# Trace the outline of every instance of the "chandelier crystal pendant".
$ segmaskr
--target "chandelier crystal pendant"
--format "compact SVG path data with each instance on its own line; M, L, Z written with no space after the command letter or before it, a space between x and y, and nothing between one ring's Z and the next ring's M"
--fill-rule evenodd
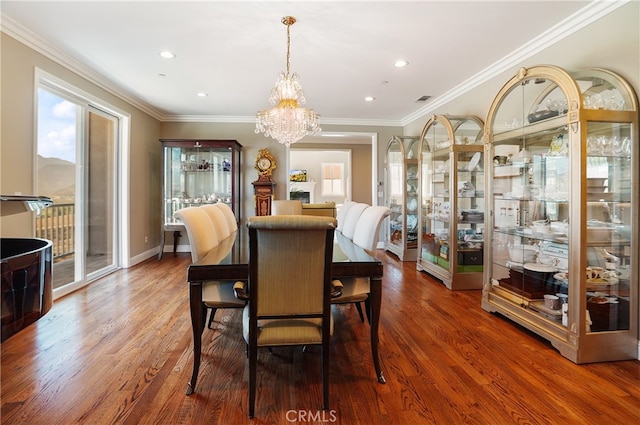
M257 112L255 133L263 132L266 137L270 137L287 146L297 142L306 135L312 135L321 130L318 124L318 115L311 109L301 107L306 101L297 73L290 74L290 26L296 22L295 17L287 16L282 18L282 23L287 26L287 43L286 72L281 72L268 100L275 107Z

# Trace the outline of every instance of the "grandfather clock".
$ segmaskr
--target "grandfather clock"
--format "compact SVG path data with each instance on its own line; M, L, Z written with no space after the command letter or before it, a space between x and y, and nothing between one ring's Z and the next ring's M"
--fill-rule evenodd
M261 149L259 152L255 162L255 167L258 171L258 179L251 184L254 186L254 196L256 215L259 216L271 215L271 205L275 184L271 178L272 172L276 167L275 159L274 158L268 149Z

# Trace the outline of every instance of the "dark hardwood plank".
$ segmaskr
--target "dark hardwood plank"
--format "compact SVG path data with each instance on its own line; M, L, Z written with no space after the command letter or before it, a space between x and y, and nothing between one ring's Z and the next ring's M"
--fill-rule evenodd
M239 310L220 310L212 330L204 330L202 363L196 393L187 397L184 392L191 373L192 346L186 277L189 254L166 254L160 262L153 259L127 270L121 270L55 302L53 308L44 318L1 344L1 424L284 424L288 423L389 424L579 424L640 423L640 361L576 365L560 356L548 343L509 320L480 309L480 291L452 292L426 274L415 271L415 263L398 261L396 257L379 250L385 269L380 339L381 360L388 384L377 384L372 364L367 323L361 323L353 305L334 307L336 330L332 341L330 385L330 412L321 412L320 348L282 348L261 352L255 420L247 419L247 365Z

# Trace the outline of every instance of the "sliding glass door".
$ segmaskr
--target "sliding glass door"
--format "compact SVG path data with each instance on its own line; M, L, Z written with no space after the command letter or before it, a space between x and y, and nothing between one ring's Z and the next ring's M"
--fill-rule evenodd
M73 94L42 83L38 89L37 141L37 194L52 197L54 204L36 220L36 236L52 240L54 245L53 282L56 295L66 294L111 271L118 267L118 252L117 187L119 118Z

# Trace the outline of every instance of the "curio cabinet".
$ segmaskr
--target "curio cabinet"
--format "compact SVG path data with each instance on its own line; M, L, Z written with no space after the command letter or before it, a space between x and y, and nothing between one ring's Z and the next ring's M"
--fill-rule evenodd
M397 255L401 261L416 261L419 207L418 202L418 189L419 185L418 172L418 137L394 136L387 145L386 162L387 205L391 211L389 219L389 230L386 245L387 250Z
M546 339L564 356L574 362L581 363L634 359L638 357L638 201L640 175L638 159L638 102L632 88L618 75L602 69L569 72L555 66L538 66L527 69L523 68L503 86L491 105L485 125L485 154L487 158L487 227L485 231L485 269L482 305L485 310L502 314Z
M240 163L242 146L236 140L193 140L164 139L160 140L162 147L162 228L161 247L159 258L161 258L165 242L165 234L168 230L174 233L174 252L180 232L186 236L183 224L176 220L173 215L179 209L190 206L196 206L208 203L224 202L230 206L236 215L236 220L240 220L240 178L241 172Z
M419 202L420 206L417 269L428 273L441 280L449 290L482 289L484 235L485 181L484 174L485 170L483 136L483 123L478 117L466 116L434 115L426 124L420 138L420 195Z

